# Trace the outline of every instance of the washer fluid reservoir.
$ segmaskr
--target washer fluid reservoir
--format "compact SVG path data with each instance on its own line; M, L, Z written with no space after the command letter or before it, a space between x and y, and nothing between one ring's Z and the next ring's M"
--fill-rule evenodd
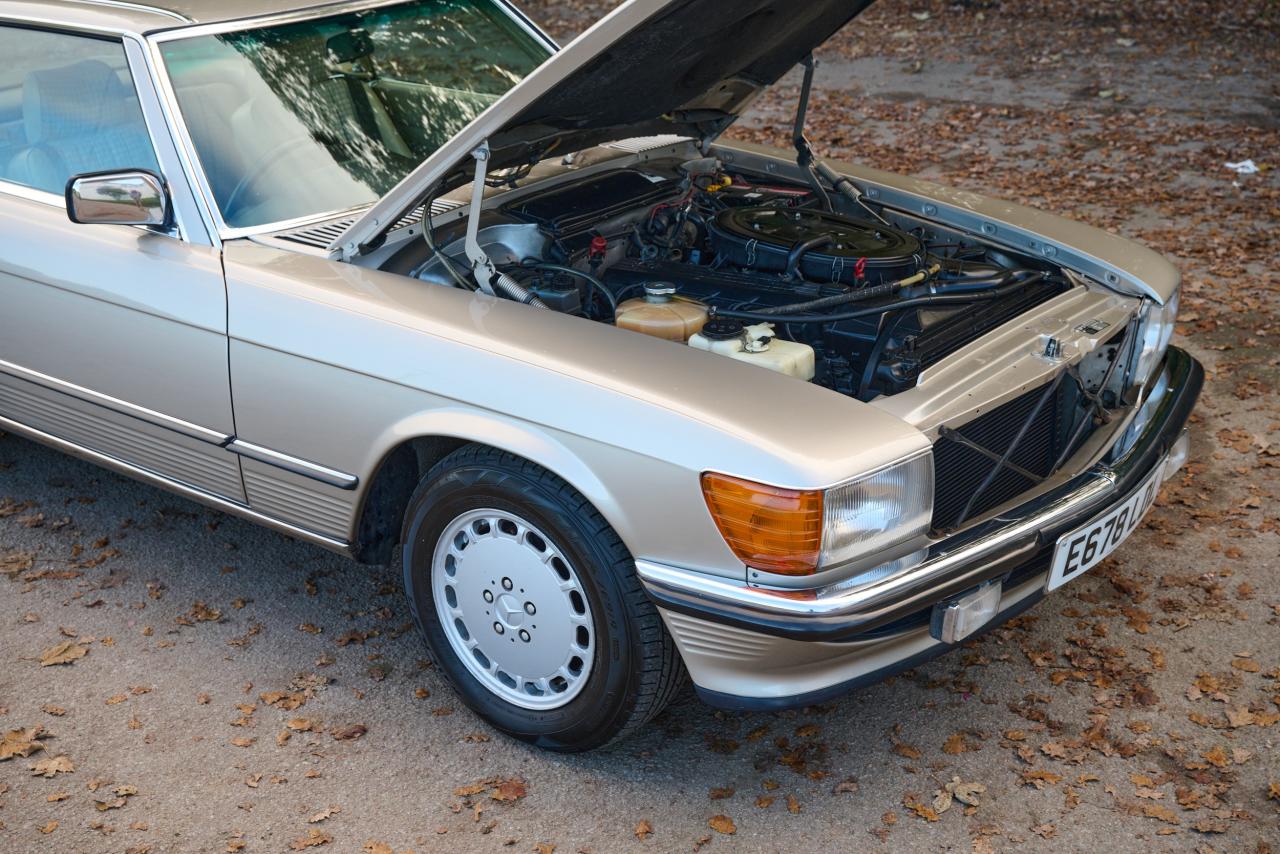
M650 283L645 285L645 296L624 301L618 306L615 317L616 326L667 340L685 342L702 328L706 321L708 310L703 303L675 297L675 286L667 283Z
M692 336L687 344L692 347L723 355L808 381L812 380L815 374L815 356L813 348L808 345L774 337L773 325L767 322L745 327L740 321L731 319L715 319L707 322L699 333Z

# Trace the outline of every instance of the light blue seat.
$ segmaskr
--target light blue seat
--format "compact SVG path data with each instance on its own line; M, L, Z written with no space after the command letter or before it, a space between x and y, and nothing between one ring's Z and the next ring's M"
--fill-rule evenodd
M96 60L85 60L63 67L32 72L23 81L23 121L27 145L10 160L6 172L7 180L55 193L62 193L68 178L76 174L114 169L141 168L158 169L136 94L106 63Z

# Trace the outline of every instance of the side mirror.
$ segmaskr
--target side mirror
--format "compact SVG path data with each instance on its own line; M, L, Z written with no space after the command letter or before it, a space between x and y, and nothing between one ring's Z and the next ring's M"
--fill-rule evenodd
M171 224L171 211L167 187L159 176L147 170L134 169L128 170L83 174L68 179L65 192L67 212L71 222L85 224L109 224L151 226L167 229Z

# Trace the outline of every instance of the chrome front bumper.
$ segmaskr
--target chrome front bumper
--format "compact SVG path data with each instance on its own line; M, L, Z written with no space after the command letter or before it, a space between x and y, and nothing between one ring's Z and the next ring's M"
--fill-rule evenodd
M994 578L1005 576L1027 565L1059 536L1125 498L1155 468L1162 465L1180 438L1203 385L1203 367L1182 349L1170 348L1163 367L1164 393L1148 414L1142 433L1120 459L1097 465L1017 508L932 544L923 561L900 573L854 588L768 589L645 561L637 561L637 571L649 595L661 609L709 622L792 640L829 642L853 639L923 610Z

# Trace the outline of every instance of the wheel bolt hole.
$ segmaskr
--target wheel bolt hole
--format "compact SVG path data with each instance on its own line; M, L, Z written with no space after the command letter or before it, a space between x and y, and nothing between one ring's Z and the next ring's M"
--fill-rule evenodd
M494 599L492 592L486 589L483 593L483 598L486 603L492 603Z
M521 630L519 634L521 640L527 643L531 641L531 636L527 630Z
M512 590L514 585L510 578L504 577L502 580L501 584L504 590L508 591Z
M501 623L495 620L493 627L495 632L500 635L504 634L505 629Z
M533 602L526 602L524 605L524 609L527 614L533 616L536 612L536 608Z

